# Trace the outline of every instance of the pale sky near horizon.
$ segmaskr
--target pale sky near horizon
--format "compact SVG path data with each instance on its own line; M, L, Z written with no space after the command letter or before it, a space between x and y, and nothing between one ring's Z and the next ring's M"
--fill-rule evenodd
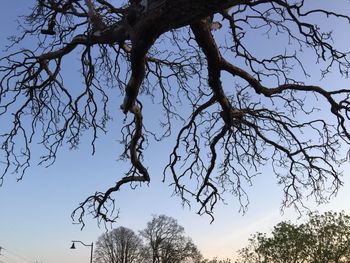
M95 220L89 217L86 218L86 227L81 231L79 225L73 225L70 215L79 202L97 190L103 190L116 180L122 164L116 161L118 157L116 149L118 145L115 133L119 131L113 125L108 134L98 139L96 155L92 156L89 145L81 145L78 150L71 151L62 148L55 164L48 168L33 166L22 181L17 183L14 176L9 175L0 189L0 247L6 248L0 254L0 263L42 262L47 263L83 263L89 260L89 249L78 244L76 250L70 250L71 240L80 240L86 243L94 242L106 229L98 227ZM282 189L277 185L276 180L266 169L262 169L262 174L253 181L254 185L248 189L250 201L249 208L245 215L238 213L237 202L233 201L230 205L219 204L215 212L215 221L210 225L210 218L197 215L195 209L182 208L179 199L171 196L172 190L167 183L161 183L163 166L169 149L163 149L167 145L162 144L153 146L154 155L148 156L147 162L152 164L152 183L132 191L126 187L117 194L117 205L120 209L120 218L115 225L128 227L136 231L142 230L153 214L164 214L176 218L206 258L234 258L236 250L246 245L249 236L257 231L268 232L277 223L283 220L296 220L298 216L294 210L286 209L282 215L280 211ZM15 33L17 16L25 13L31 1L23 0L1 0L0 19L0 47L4 49L6 37ZM327 204L318 207L310 200L310 207L322 212L330 210L350 212L350 165L343 166L345 184L340 190L338 195ZM331 76L323 84L349 88L349 80L340 80ZM319 81L318 77L310 80ZM76 81L72 75L72 82Z

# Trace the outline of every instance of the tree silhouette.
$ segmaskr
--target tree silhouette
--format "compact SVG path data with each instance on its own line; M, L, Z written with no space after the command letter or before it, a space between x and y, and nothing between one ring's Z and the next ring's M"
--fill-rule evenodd
M142 241L140 237L132 230L124 227L119 227L109 232L103 233L98 239L96 243L95 256L95 262L102 263L132 263L141 262L142 248Z
M148 222L146 228L140 232L141 238L142 236L145 242L146 254L149 255L149 261L145 262L160 263L178 263L176 262L200 263L202 256L198 249L189 237L186 237L184 229L174 218L163 215L153 216L152 220Z
M301 263L332 262L349 262L350 252L350 217L343 212L339 213L331 212L327 212L323 214L310 214L307 223L296 225L289 222L280 222L274 227L272 232L268 235L264 233L255 233L249 240L249 245L239 251L239 256L235 263L265 263L276 262L280 263L289 262Z
M196 245L192 241L190 237L185 236L184 228L173 218L163 215L156 216L154 215L144 230L140 231L138 236L133 230L123 227L119 227L109 232L103 233L98 239L96 243L95 256L95 262L100 263L162 263L202 263L202 256Z
M144 151L147 145L175 135L174 147L170 150L169 161L164 170L164 177L172 177L175 194L179 195L184 203L194 200L200 204L199 213L212 215L215 204L224 197L222 193L229 192L238 198L242 209L246 209L248 199L245 188L262 165L270 165L284 191L283 205L300 207L304 196L314 195L319 203L337 191L342 182L338 166L344 159L339 155L340 145L350 143L349 124L349 89L319 86L303 82L309 74L306 65L309 60L319 64L322 78L334 70L347 77L349 69L348 51L339 49L333 41L332 31L323 30L321 21L328 19L328 24L349 24L350 17L322 7L319 2L306 6L305 1L271 0L132 0L128 1L90 0L37 0L31 14L23 18L20 35L14 38L6 56L1 59L0 104L1 132L1 159L3 170L1 181L7 173L18 173L20 180L31 163L32 145L37 142L44 148L40 164L50 165L55 162L59 147L64 144L75 149L83 133L90 134L93 153L98 135L106 131L106 124L121 104L119 120L125 119L125 124L121 132L123 149L122 159L130 161L130 169L110 188L87 197L72 214L81 223L86 212L106 222L116 220L109 205L114 206L114 194L124 184L150 183L151 174ZM65 63L76 54L80 54L80 69L84 87L71 87L64 71ZM152 117L145 115L147 105L141 103L148 97L165 113L159 128L149 129L146 122ZM123 102L111 98L109 87L123 96ZM28 40L38 39L34 46L20 47ZM258 45L271 44L260 50Z

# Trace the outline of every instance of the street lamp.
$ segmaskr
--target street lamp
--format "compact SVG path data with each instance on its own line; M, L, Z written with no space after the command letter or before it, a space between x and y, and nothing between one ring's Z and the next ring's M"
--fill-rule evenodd
M73 241L72 240L72 244L70 248L71 249L76 249L75 244L76 243L80 243L85 246L90 247L91 247L90 263L92 263L93 253L93 243L92 241L91 245L86 244L81 241L77 240Z

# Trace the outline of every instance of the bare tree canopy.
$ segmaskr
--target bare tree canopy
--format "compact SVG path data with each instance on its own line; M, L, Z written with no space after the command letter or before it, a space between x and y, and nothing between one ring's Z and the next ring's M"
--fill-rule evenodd
M142 242L141 238L136 235L135 232L130 229L123 227L119 227L109 232L102 234L98 239L96 243L95 256L95 262L100 263L137 263L141 262L142 247Z
M187 263L202 263L202 255L196 246L189 237L185 236L184 228L173 218L165 215L158 216L153 216L152 220L148 222L146 228L137 235L133 230L123 227L119 227L101 235L96 243L95 258L95 263Z
M318 63L322 78L334 70L347 78L350 66L348 51L340 48L333 42L332 33L325 25L349 25L350 17L337 11L338 1L333 4L335 10L323 8L320 0L309 3L299 0L51 0L37 0L30 14L22 19L22 34L13 38L6 55L0 61L0 133L2 181L8 173L17 173L20 180L32 162L33 145L39 143L43 149L40 164L50 165L55 162L60 146L65 145L75 149L84 133L90 135L93 153L96 139L106 131L106 123L113 117L124 124L121 134L121 143L124 150L121 158L130 162L130 168L110 188L87 197L73 214L78 221L83 223L83 216L88 213L101 220L114 222L114 194L123 184L150 183L152 170L144 153L147 145L166 138L174 140L163 176L171 178L175 193L186 203L195 200L200 206L199 213L212 215L215 204L224 197L222 193L226 192L236 196L244 211L248 203L246 188L262 166L270 165L284 191L283 206L299 206L306 196L313 196L321 203L337 191L342 182L339 166L345 159L340 154L341 145L348 146L350 142L349 125L349 88L324 87L304 82L312 70L306 67L307 62ZM64 68L79 53L82 87L71 86ZM163 113L160 128L148 125L152 117L144 101L152 101ZM273 47L260 47L269 42Z
M188 263L200 263L202 256L195 244L194 244L190 238L185 236L184 228L173 218L163 215L158 216L154 216L151 221L147 223L147 227L140 232L145 241L145 246L148 252L149 260L145 262L156 263L175 263L179 262Z
M231 263L231 260L229 259L220 260L216 258L215 258L211 260L207 259L204 260L200 263Z

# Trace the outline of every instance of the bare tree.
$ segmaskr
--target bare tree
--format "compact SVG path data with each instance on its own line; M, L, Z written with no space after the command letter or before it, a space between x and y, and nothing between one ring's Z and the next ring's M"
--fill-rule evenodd
M148 223L146 228L140 232L141 235L145 240L146 249L148 246L150 258L150 262L155 263L173 263L200 262L201 254L190 238L186 237L184 234L184 228L178 224L175 219L164 215L154 216L152 220Z
M103 234L99 237L96 243L95 256L95 263L137 263L141 262L142 257L141 256L143 246L141 238L136 235L135 232L130 229L123 227L119 227Z
M72 216L82 223L84 214L89 213L103 221L114 221L116 217L109 205L114 206L114 194L125 184L149 183L151 178L144 150L148 144L169 137L181 123L163 176L172 178L175 194L179 195L184 203L194 200L200 204L199 213L212 215L215 204L224 197L222 193L227 192L236 195L244 211L249 203L245 188L262 165L270 165L284 191L283 205L299 207L305 196L313 196L321 203L337 191L342 183L338 166L345 160L338 154L342 144L349 145L349 101L350 92L349 88L325 87L303 82L309 77L307 62L318 63L322 78L336 70L347 78L350 66L348 51L340 49L333 40L332 30L322 29L321 21L328 19L327 25L349 25L350 19L347 13L322 7L321 1L314 1L307 6L303 0L121 0L37 0L30 15L25 17L21 26L22 34L14 38L6 56L0 61L0 113L1 133L0 140L3 172L1 181L7 173L17 173L20 180L32 161L32 144L39 143L43 148L40 164L50 165L55 162L60 146L65 144L75 149L83 133L90 134L93 153L97 137L106 131L106 124L113 114L119 120L125 119L125 125L121 131L123 151L121 158L130 162L130 170L118 177L114 186L86 198ZM85 85L79 88L71 87L64 72L65 62L80 54L81 77ZM161 128L150 129L147 124L150 117L145 110L148 97L165 112L161 120ZM123 101L114 100L108 87L113 87L124 97ZM342 10L349 6L348 2L336 1L331 7ZM270 43L274 48L257 48L256 44ZM20 46L34 39L38 39L35 46ZM120 106L121 112L117 116L116 109Z
M231 263L231 260L229 259L220 260L216 258L215 258L211 260L207 259L204 260L200 263Z

